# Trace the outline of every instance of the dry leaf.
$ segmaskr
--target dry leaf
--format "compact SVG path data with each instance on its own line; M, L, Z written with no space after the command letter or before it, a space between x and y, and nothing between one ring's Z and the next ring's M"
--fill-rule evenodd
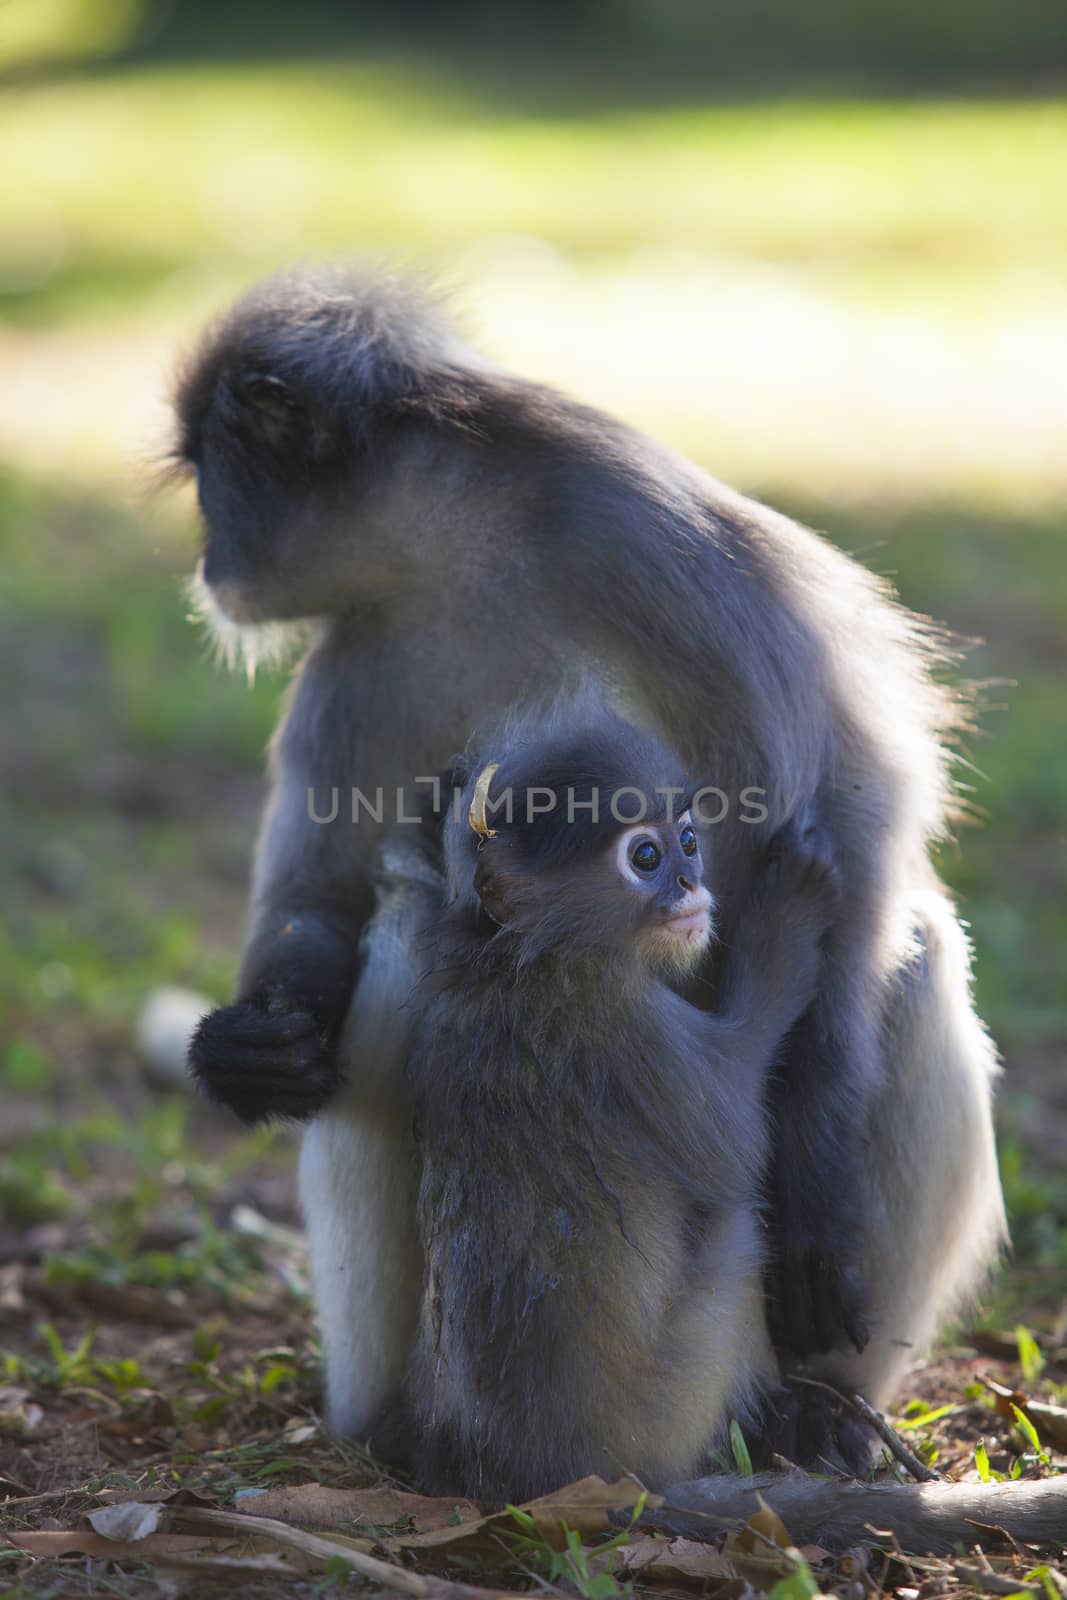
M799 1547L798 1553L809 1566L816 1566L831 1559L831 1552L819 1545L808 1544ZM866 1565L860 1569L866 1572ZM842 1560L848 1560L847 1554Z
M1031 1399L1024 1391L1010 1389L985 1375L983 1382L994 1396L997 1412L1011 1423L1015 1421L1013 1408L1017 1408L1030 1419L1042 1441L1058 1451L1067 1452L1067 1409L1050 1403Z
M21 1262L16 1261L0 1269L0 1313L12 1314L24 1312L26 1305L22 1284L26 1269ZM0 1246L0 1256L2 1256L2 1246Z
M190 1538L186 1533L158 1533L161 1527L184 1515L193 1516L211 1503L188 1491L176 1491L164 1496L151 1495L103 1506L86 1515L94 1536L107 1541L115 1551L121 1546L123 1553L135 1548L141 1559L151 1559L170 1553L183 1553L180 1545L170 1550L170 1540ZM239 1557L253 1552L274 1554L276 1543L250 1520L247 1526L224 1532L195 1536L196 1550L216 1556ZM301 1555L301 1571L307 1564Z
M761 1495L757 1495L759 1510L752 1515L739 1536L743 1539L747 1538L752 1541L751 1548L755 1549L757 1542L773 1544L780 1549L789 1549L793 1547L793 1541L781 1517L767 1503Z
M308 1442L319 1435L319 1425L314 1422L306 1422L294 1417L283 1429L283 1439L287 1445L292 1446Z
M643 1536L617 1551L615 1571L640 1577L642 1581L676 1582L701 1585L714 1580L730 1581L738 1578L739 1574L731 1562L707 1544L681 1538L665 1539Z
M764 1553L753 1553L739 1550L733 1542L735 1535L729 1535L724 1543L723 1554L733 1565L742 1577L758 1589L770 1589L780 1580L791 1575L796 1569L797 1563L786 1551L767 1546Z
M596 1476L591 1476L525 1504L519 1508L532 1517L539 1536L557 1550L565 1547L564 1523L587 1541L618 1531L611 1521L611 1513L628 1513L645 1492L629 1477L610 1484ZM518 1524L508 1511L497 1512L457 1527L444 1527L424 1534L402 1535L385 1542L392 1547L420 1552L426 1558L435 1550L447 1551L449 1557L460 1551L482 1555L502 1553L502 1535L518 1533ZM662 1504L661 1496L648 1496L648 1505L655 1506Z
M270 1517L289 1524L310 1523L325 1527L335 1527L345 1524L368 1524L370 1533L413 1518L416 1533L455 1528L458 1533L461 1524L482 1520L482 1512L473 1502L453 1497L433 1498L387 1488L363 1490L340 1490L313 1483L273 1488L253 1495L242 1496L235 1508L252 1517Z
M93 1420L100 1434L106 1436L137 1441L156 1433L159 1429L173 1426L175 1421L173 1409L169 1401L163 1396L151 1395L145 1402L137 1407L134 1415L101 1416L96 1412L89 1413L87 1420Z
M93 1280L81 1280L76 1287L76 1297L92 1310L109 1317L175 1329L195 1328L199 1319L193 1311L157 1289L138 1285L116 1285Z
M589 1476L550 1494L526 1503L520 1508L533 1518L539 1535L555 1548L565 1549L566 1541L563 1524L587 1540L617 1531L610 1514L631 1511L645 1492L632 1478L624 1478L608 1484L598 1476ZM663 1502L659 1496L647 1496L647 1505L656 1506Z
M23 1439L35 1432L44 1418L43 1408L31 1401L29 1390L14 1386L0 1387L0 1437Z
M50 1558L74 1553L100 1557L116 1561L124 1559L142 1561L170 1553L183 1554L196 1553L219 1544L209 1536L185 1534L156 1534L138 1543L126 1543L109 1539L105 1536L90 1530L63 1530L42 1532L4 1532L4 1542L38 1557ZM236 1543L232 1539L226 1542L226 1549L233 1549Z
M43 1272L35 1271L26 1273L23 1283L24 1293L58 1311L69 1311L71 1299L103 1316L175 1329L195 1328L198 1318L193 1311L159 1290L144 1286L109 1284L95 1279L81 1279L73 1283L60 1285L50 1282Z
M1030 1417L1040 1438L1052 1448L1067 1454L1067 1408L1043 1401L1030 1400L1024 1409L1026 1414Z
M124 1541L138 1541L155 1532L160 1525L164 1512L163 1504L132 1501L103 1507L88 1513L87 1520L96 1532L110 1539Z
M999 1331L982 1329L971 1329L966 1336L967 1343L982 1354L1017 1365L1019 1358L1019 1342L1014 1330ZM1036 1341L1042 1348L1046 1348L1047 1342L1043 1336L1039 1334Z
M723 1546L723 1554L743 1577L757 1588L769 1589L780 1579L788 1576L795 1570L800 1557L780 1516L758 1495L759 1508L740 1531L728 1535Z

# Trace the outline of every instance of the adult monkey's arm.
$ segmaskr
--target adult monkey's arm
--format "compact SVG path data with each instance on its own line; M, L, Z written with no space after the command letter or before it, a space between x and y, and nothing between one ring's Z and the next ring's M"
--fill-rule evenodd
M305 668L273 756L273 787L257 856L249 935L241 963L235 1002L204 1017L190 1045L190 1068L206 1096L251 1124L274 1118L310 1119L328 1103L342 1079L337 1043L359 971L359 938L373 900L364 865L375 831L370 823L353 826L344 778L352 757L339 742L333 749L318 749L314 737L316 721L308 704L318 692L315 671Z

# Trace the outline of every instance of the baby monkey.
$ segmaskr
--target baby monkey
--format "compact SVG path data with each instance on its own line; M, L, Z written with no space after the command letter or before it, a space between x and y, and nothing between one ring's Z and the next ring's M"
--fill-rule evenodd
M425 1488L497 1502L531 1497L593 1472L612 1478L627 1470L654 1487L696 1475L734 1417L751 1426L777 1375L762 1308L759 1200L769 1145L762 1098L775 1049L815 995L823 935L834 914L838 888L825 837L816 827L788 826L774 839L728 952L717 1013L702 1012L670 986L703 952L713 932L713 903L703 880L701 840L688 806L695 787L656 738L604 713L587 726L507 736L470 769L443 831L449 901L422 945L408 1067L420 1159L419 1218L425 1265L418 1347L407 1400L417 1429L419 1476Z

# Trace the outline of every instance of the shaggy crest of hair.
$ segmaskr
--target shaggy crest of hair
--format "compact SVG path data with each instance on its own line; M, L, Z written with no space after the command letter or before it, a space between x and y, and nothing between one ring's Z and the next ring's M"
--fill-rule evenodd
M377 408L408 403L462 409L461 385L455 382L464 359L462 346L442 308L443 295L412 279L335 266L287 270L257 284L214 324L180 370L173 400L180 429L173 455L178 462L195 460L197 424L209 405L220 378L236 364L244 371L259 369L284 379L327 411L373 413Z
M645 816L634 820L659 821L667 815L667 787L683 791L675 801L685 805L691 786L678 761L659 740L634 728L616 717L604 717L592 724L577 724L546 741L536 740L508 751L494 776L493 787L514 793L513 822L488 820L513 839L523 859L534 865L561 864L604 844L628 823L629 803L620 819L612 813L613 799L623 791L639 790L646 802ZM527 797L538 791L551 791L555 798L552 810L528 817ZM597 821L587 806L597 801ZM574 816L567 815L572 795ZM627 792L626 802L637 800Z

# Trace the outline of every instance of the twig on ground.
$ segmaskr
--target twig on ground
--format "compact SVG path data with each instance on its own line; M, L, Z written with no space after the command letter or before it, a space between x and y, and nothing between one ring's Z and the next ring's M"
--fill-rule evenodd
M212 1525L239 1531L248 1537L260 1536L326 1562L339 1557L356 1572L390 1590L409 1596L413 1600L490 1600L505 1593L476 1587L413 1572L365 1553L349 1541L317 1535L274 1519L258 1518L248 1513L187 1506L172 1506L165 1509L166 1520L196 1525Z
M996 1573L983 1566L973 1566L960 1562L953 1562L953 1570L956 1576L979 1593L985 1593L995 1595L1025 1595L1042 1596L1046 1592L1042 1586L1027 1583L1020 1579Z
M904 1443L882 1414L860 1395L843 1393L832 1386L820 1380L791 1375L791 1381L823 1389L835 1396L865 1421L878 1435L896 1460L919 1482L942 1482L941 1475L924 1464Z
M883 1415L860 1395L854 1394L847 1397L848 1403L877 1433L896 1460L920 1482L941 1482L941 1475L922 1462L905 1444Z
M0 1508L10 1505L17 1499L25 1500L45 1497L34 1496L28 1487L12 1477L9 1473L1 1473L0 1478L0 1488L3 1492L0 1502Z

